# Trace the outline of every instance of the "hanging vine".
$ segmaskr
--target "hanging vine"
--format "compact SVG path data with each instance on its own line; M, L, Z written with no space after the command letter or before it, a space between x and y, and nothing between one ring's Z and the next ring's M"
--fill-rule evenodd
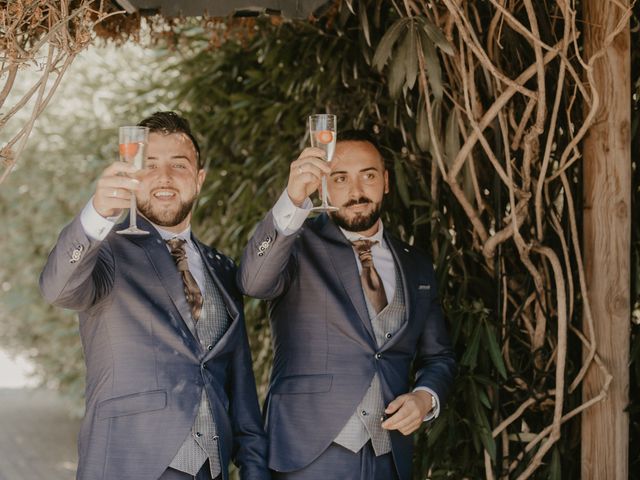
M480 253L486 272L501 283L500 356L493 355L495 367L504 378L498 389L518 400L509 409L500 404L492 422L491 440L484 438L485 477L530 479L561 436L562 425L605 397L612 378L598 354L583 263L576 200L581 156L580 143L594 122L601 102L593 77L593 66L628 23L632 9L611 1L617 22L596 53L584 59L576 1L564 0L543 7L530 1L491 0L483 3L446 0L435 2L407 0L397 7L400 17L380 41L373 61L379 68L391 59L387 72L390 92L396 96L411 89L417 74L420 95L419 104L409 102L409 108L419 109L415 138L428 131L428 141L418 146L427 151L430 163L432 201L438 203L437 178L442 180L466 217L466 225L450 224L453 229ZM602 371L603 383L595 396L571 402L566 398L582 385L586 372L593 364ZM577 372L567 368L569 335L580 341L587 354ZM504 465L498 466L495 443L501 440ZM443 54L435 56L436 45ZM404 58L402 65L392 59Z

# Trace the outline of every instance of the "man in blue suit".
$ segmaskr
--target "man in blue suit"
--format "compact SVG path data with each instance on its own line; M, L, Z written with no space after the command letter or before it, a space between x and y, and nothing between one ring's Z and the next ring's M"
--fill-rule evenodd
M130 165L119 161L107 167L98 181L95 193L82 212L62 231L41 276L41 289L46 299L55 305L79 311L80 331L87 366L86 411L79 436L78 480L194 480L228 479L228 466L231 459L239 466L242 480L265 480L271 477L266 464L267 447L257 397L243 314L242 297L235 284L236 268L232 260L200 242L190 231L191 209L205 178L197 144L185 120L173 112L158 112L139 123L151 129L144 167L138 172ZM138 226L150 233L146 237L116 234L127 222L115 226L114 221L128 205L133 191L137 196L139 213Z
M269 300L274 353L274 362L265 410L269 449L269 466L278 480L411 480L413 434L424 421L437 417L454 378L456 368L453 352L438 299L432 261L417 249L387 234L379 217L384 194L388 192L389 180L382 156L373 138L360 131L342 133L331 164L322 160L323 150L307 147L291 165L287 189L256 229L244 252L238 277L241 290L248 295ZM310 194L318 189L323 175L328 175L328 194L339 210L308 221ZM416 376L410 381L412 365Z

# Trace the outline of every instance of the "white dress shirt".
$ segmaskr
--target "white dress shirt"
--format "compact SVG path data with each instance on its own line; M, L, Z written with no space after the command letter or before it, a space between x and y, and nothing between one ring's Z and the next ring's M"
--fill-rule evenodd
M396 284L395 265L392 253L383 235L383 224L379 219L379 230L370 237L365 237L356 232L348 231L340 227L341 231L349 241L365 239L379 242L372 246L371 252L374 266L382 281L387 299L392 299L395 293ZM309 198L305 199L302 207L297 207L291 200L285 188L272 210L275 226L280 233L286 236L291 235L299 230L308 216L313 205ZM431 394L435 400L435 408L425 416L424 421L437 417L440 412L440 403L437 394L432 390L426 387L416 387L413 391L423 390ZM358 255L354 248L353 253L360 273L363 269Z
M201 291L204 292L204 266L201 256L192 239L190 225L183 231L177 234L166 230L150 222L165 241L174 238L181 238L185 240L185 249L189 268ZM85 206L81 214L80 220L86 235L95 240L102 241L108 234L115 224L119 216L106 218L100 215L93 207L93 197ZM168 244L166 248L170 251Z

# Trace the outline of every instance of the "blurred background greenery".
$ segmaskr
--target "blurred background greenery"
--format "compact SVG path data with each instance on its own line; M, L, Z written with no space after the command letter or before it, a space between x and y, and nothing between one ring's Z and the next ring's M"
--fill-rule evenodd
M500 349L501 279L483 268L465 215L447 187L433 192L429 141L418 133L425 130L419 91L391 70L383 75L372 64L377 44L398 16L394 8L380 8L380 2L361 2L355 15L343 4L335 14L315 22L280 22L266 17L252 20L237 37L230 35L223 43L200 25L187 23L153 47L104 45L90 48L74 62L50 106L37 123L21 162L0 190L0 214L6 221L0 241L0 343L11 351L31 358L42 381L63 391L73 402L75 414L82 414L84 370L75 314L44 305L37 288L37 277L61 227L77 214L91 195L96 177L116 156L116 133L118 125L135 122L155 110L176 109L189 118L201 144L209 173L194 216L194 231L204 241L238 259L252 229L285 187L289 164L306 144L306 116L313 112L332 111L339 116L339 129L366 128L378 135L392 178L392 190L386 201L385 224L399 236L433 254L444 304L462 368L449 404L433 428L417 434L416 478L485 478L483 450L489 451L498 471L518 452L502 452L491 435L497 411L511 412L525 399L505 394L514 378L507 378ZM562 437L533 478L579 478L580 421L565 422ZM264 395L270 367L270 340L265 305L248 298L246 310L260 395ZM639 479L640 423L640 342L637 323L632 328L630 478ZM638 128L640 84L639 50L633 48L633 159L640 153ZM638 299L640 218L634 207L633 297ZM517 429L536 431L548 422L549 410L539 409L523 418ZM485 192L488 207L499 212L504 208L505 193L498 188ZM521 347L518 369L533 377L528 346ZM581 345L574 340L567 375L579 370ZM634 206L639 198L640 177L634 162ZM440 70L430 70L430 83L447 82ZM640 44L637 15L633 18L632 45ZM580 389L568 395L568 406L580 403ZM442 141L453 156L457 147L453 137ZM504 247L498 258L509 258L515 247ZM580 197L579 185L574 185L576 198ZM517 344L518 332L509 332Z

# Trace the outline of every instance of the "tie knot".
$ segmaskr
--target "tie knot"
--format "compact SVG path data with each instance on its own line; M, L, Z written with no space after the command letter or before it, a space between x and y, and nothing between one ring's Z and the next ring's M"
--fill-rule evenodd
M166 242L170 249L170 252L175 261L179 271L182 271L188 269L188 265L185 246L186 240L177 237L166 241Z
M366 267L370 267L372 264L372 257L371 248L379 242L376 240L361 239L359 240L355 240L351 242L359 256L361 263Z

